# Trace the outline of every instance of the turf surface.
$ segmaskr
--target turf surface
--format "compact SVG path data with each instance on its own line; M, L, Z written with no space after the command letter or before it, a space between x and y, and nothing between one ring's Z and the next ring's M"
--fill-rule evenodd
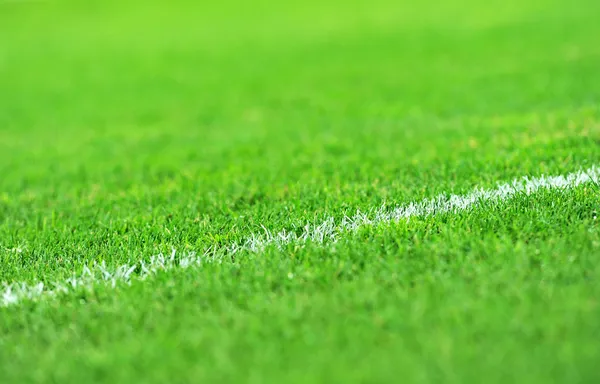
M443 193L463 193L526 175L563 174L600 164L600 3L594 0L488 1L458 0L412 4L388 0L354 1L257 2L251 6L240 0L228 0L211 5L188 2L56 1L0 2L0 282L50 283L67 279L95 261L112 268L176 249L179 255L225 245L267 230L299 231L304 225L379 207L417 201ZM545 191L452 214L368 227L343 237L335 244L312 244L240 254L200 268L168 272L128 285L96 285L92 290L0 308L0 376L3 382L391 382L401 380L409 382L597 382L600 353L600 273L600 186L592 184L572 189Z

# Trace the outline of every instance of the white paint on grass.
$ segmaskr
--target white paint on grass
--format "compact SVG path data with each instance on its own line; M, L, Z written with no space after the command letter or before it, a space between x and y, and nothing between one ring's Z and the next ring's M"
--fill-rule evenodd
M4 283L0 295L0 307L16 304L25 300L34 301L93 288L98 285L107 285L112 287L123 283L127 284L134 280L143 280L162 271L199 267L207 263L220 263L223 259L241 252L260 253L267 247L274 247L282 250L291 245L335 243L343 233L354 232L363 227L405 220L415 217L427 217L442 214L455 214L479 207L484 203L503 202L518 196L528 196L542 190L563 189L567 190L589 183L600 184L600 168L594 167L565 175L532 177L523 177L509 183L499 184L493 189L477 188L466 195L443 194L436 197L406 204L390 209L382 207L370 213L358 212L350 217L346 216L338 223L331 217L319 224L308 224L300 231L285 231L273 232L263 227L265 232L252 234L244 241L217 248L211 247L201 254L190 253L179 255L174 251L169 256L161 255L154 256L147 260L141 260L112 269L107 268L104 263L95 263L84 268L82 273L50 284Z
M24 283L4 284L4 290L0 299L0 307L18 303L24 300L37 300L42 298L71 293L83 289L89 289L98 284L103 284L113 287L122 282L129 283L132 279L143 280L161 271L166 271L178 268L182 269L195 266L200 266L204 260L211 261L209 256L199 257L192 253L176 259L176 254L174 250L170 256L159 255L151 257L148 261L141 260L132 264L125 264L113 270L107 268L104 262L94 263L90 266L85 266L82 273L63 280L54 282L48 286L41 282L33 285Z

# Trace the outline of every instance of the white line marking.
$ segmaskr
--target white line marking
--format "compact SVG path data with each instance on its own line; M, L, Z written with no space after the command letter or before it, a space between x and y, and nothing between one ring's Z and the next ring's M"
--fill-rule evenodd
M302 245L309 242L318 244L333 243L344 233L353 232L365 226L408 220L412 217L425 217L448 213L459 213L475 208L486 202L496 202L505 201L520 195L531 195L541 190L564 189L571 189L581 185L592 183L596 184L600 183L600 168L594 167L565 175L532 177L524 177L505 184L498 184L495 189L486 189L478 188L465 195L444 194L434 198L399 206L390 210L382 207L371 213L357 212L353 217L345 217L337 224L332 217L317 225L308 223L299 235L285 230L275 233L264 228L263 234L252 234L244 241L219 248L210 247L201 255L190 253L177 257L175 249L170 256L158 255L110 270L102 263L95 263L90 266L85 266L82 273L66 280L53 282L49 287L40 282L36 284L18 283L2 283L3 289L0 294L0 307L16 304L25 300L35 301L63 294L72 293L82 289L90 289L97 285L104 284L113 287L120 283L129 283L135 280L143 280L159 272L200 266L206 263L222 262L223 256L231 256L243 251L258 253L271 246L281 249L292 243Z

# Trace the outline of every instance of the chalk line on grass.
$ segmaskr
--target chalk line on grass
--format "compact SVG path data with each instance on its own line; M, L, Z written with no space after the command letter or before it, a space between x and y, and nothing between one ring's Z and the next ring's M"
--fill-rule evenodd
M332 216L319 224L308 224L299 232L283 230L275 233L263 227L265 233L254 233L242 241L219 247L210 247L201 254L191 253L177 255L175 250L169 255L156 255L147 260L142 260L110 269L103 263L95 263L84 267L82 272L67 279L47 284L42 283L32 284L21 282L2 284L3 289L0 293L0 307L4 307L28 300L34 301L93 288L98 285L108 285L113 287L121 283L127 284L135 280L143 280L162 271L195 267L208 263L221 262L224 257L231 256L241 252L259 253L269 246L284 249L291 244L298 244L302 246L308 243L320 244L327 243L335 243L343 233L354 232L363 227L386 223L408 220L413 217L427 217L441 214L463 212L480 206L484 203L505 201L521 195L528 196L541 190L564 189L571 189L581 185L600 182L600 167L593 167L564 175L532 177L523 177L508 183L499 184L493 189L477 188L465 195L443 194L434 198L413 202L390 209L383 207L367 213L359 211L351 217L347 216L337 223Z

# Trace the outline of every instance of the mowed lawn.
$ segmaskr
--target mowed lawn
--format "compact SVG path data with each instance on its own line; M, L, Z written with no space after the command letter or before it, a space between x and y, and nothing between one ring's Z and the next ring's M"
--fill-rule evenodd
M600 185L597 181L480 203L459 211L363 226L328 242L295 242L254 251L222 252L201 266L162 271L143 279L137 268L128 283L98 281L67 293L9 302L9 292L19 286L56 286L102 262L108 271L175 251L176 258L225 248L250 238L283 230L300 235L305 226L405 204L444 194L464 194L526 176L563 175L600 166L600 2L596 0L300 1L149 1L0 1L0 295L0 383L84 382L421 383L600 383Z

